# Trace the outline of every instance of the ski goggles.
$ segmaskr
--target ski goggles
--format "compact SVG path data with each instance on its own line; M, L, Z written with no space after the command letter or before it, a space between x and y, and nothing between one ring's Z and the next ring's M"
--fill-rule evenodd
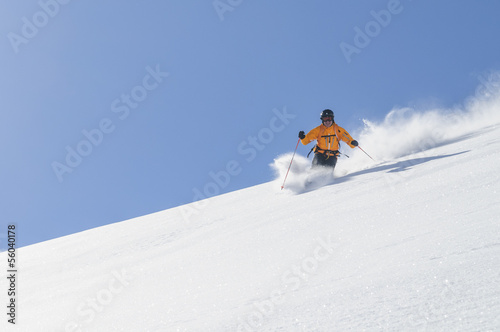
M333 117L323 117L322 120L323 122L332 121L333 121Z

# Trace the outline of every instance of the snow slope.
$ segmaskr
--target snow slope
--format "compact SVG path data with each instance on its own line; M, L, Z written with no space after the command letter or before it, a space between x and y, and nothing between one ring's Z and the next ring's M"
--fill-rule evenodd
M339 160L334 179L316 190L303 190L300 185L304 177L300 171L311 162L298 154L284 191L279 190L291 154L277 158L273 166L279 173L275 181L142 217L22 248L18 251L19 263L17 325L8 324L5 312L1 321L2 331L367 331L500 331L500 182L499 178L500 154L499 98L477 98L459 110L414 111L394 109L382 123L369 123L356 134L361 144L379 162L375 163L358 150L344 151L352 157ZM4 304L8 285L3 277L0 284ZM6 262L6 253L2 253L0 261Z

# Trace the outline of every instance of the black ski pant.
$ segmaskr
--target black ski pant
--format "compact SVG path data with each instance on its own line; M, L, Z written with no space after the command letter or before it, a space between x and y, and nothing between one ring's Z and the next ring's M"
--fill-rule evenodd
M312 167L316 167L320 166L327 167L331 167L333 171L335 167L337 162L337 157L333 155L329 156L320 153L316 153L313 159L312 163Z

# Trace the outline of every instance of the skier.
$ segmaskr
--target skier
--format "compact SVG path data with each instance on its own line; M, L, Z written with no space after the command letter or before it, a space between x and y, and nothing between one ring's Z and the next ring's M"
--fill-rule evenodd
M304 131L300 131L298 135L303 145L306 145L315 140L318 142L313 148L315 155L311 165L314 167L321 166L335 168L339 152L339 141L341 140L348 144L352 148L358 147L358 142L352 138L346 130L336 124L334 120L334 113L329 109L325 109L321 114L320 119L323 121L321 125L313 129L305 135Z

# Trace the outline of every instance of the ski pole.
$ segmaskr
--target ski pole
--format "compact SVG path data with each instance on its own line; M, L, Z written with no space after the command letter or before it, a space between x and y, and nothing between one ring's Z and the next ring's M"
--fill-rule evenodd
M339 152L339 154L343 155L348 158L350 158L348 155L343 153Z
M365 153L368 157L374 161L376 161L369 155L358 145L358 148Z
M286 174L285 178L283 182L283 185L281 187L281 191L284 187L285 183L286 180L290 169L295 155L297 149L300 141L300 137L298 141L292 157L289 167Z

